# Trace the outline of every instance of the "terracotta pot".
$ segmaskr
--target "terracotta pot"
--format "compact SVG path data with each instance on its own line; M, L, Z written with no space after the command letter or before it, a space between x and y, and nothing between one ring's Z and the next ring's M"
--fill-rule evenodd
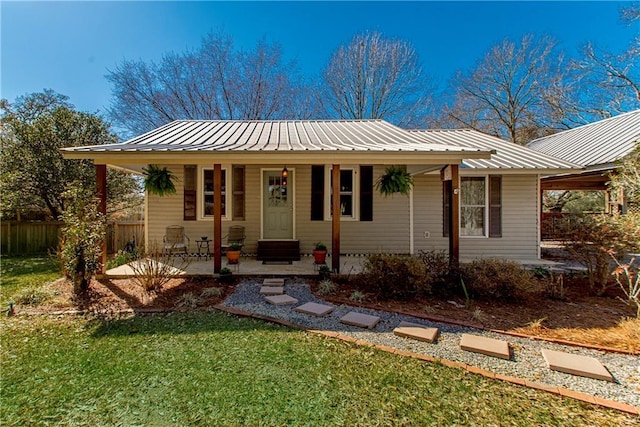
M324 264L326 263L326 259L327 251L325 250L314 250L313 252L314 260L315 264Z
M238 264L241 251L235 251L227 250L226 256L229 264Z

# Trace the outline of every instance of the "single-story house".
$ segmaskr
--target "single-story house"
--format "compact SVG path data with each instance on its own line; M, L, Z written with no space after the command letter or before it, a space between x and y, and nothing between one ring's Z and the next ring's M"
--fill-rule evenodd
M609 174L618 167L618 162L630 153L640 141L640 109L544 137L532 141L526 146L533 150L556 157L575 164L582 166L581 170L543 177L541 181L541 190L608 190ZM623 195L610 196L607 191L607 212L626 211L626 202Z
M332 268L338 271L340 254L393 253L416 253L422 250L446 250L452 260L468 260L480 257L500 257L528 261L539 260L540 180L542 176L571 172L577 167L569 162L471 130L440 130L408 131L381 120L312 120L278 121L185 120L176 121L122 143L62 149L66 159L90 159L95 163L102 210L106 204L106 166L140 173L149 163L169 168L176 177L177 194L163 197L148 194L146 198L146 245L161 241L168 225L182 225L189 236L209 236L213 238L214 272L220 271L222 238L233 224L245 227L245 253L267 256L272 243L292 242L300 253L311 253L315 241L324 241L329 247ZM376 189L375 183L389 165L403 166L414 178L414 187L408 196L398 194L384 198Z

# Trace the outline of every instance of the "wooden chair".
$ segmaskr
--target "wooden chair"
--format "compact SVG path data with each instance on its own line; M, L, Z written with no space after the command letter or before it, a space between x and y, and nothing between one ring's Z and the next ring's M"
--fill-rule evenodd
M190 239L185 233L183 226L174 225L166 227L166 233L163 238L164 247L163 254L166 255L170 255L177 252L178 253L184 252L184 256L187 257L190 243Z

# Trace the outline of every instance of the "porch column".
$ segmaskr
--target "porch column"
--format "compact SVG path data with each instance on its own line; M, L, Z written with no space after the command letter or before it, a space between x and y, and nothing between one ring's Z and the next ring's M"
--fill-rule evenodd
M213 176L214 190L214 213L213 217L214 221L214 240L213 244L214 248L214 273L219 273L222 267L222 186L222 171L221 164L214 164Z
M340 271L340 218L341 214L340 203L340 165L334 163L332 170L332 271L339 273Z
M96 176L96 185L97 183L96 193L98 200L98 211L105 216L105 220L106 222L107 203L106 205L107 193L107 169L106 164L95 164ZM101 241L101 260L98 274L105 274L107 261L107 249L106 234Z
M460 224L460 194L459 165L455 164L449 165L451 172L451 178L452 182L451 189L451 212L449 250L450 264L457 265L459 261Z

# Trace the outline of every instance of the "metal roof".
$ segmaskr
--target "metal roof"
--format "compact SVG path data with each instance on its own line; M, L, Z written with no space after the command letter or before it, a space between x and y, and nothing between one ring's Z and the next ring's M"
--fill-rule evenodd
M462 168L481 169L509 169L514 170L521 169L546 171L564 169L578 169L580 166L552 156L539 152L530 149L472 129L440 129L436 130L414 130L409 132L420 137L427 142L436 142L454 147L472 147L484 150L494 150L490 159L463 159Z
M340 120L252 121L239 121L181 120L172 122L166 125L122 143L80 147L72 147L63 149L66 153L143 152L281 152L311 152L315 151L346 152L407 152L473 154L490 154L477 147L441 144L436 141L428 141L382 120Z
M534 150L561 158L593 169L601 165L613 164L632 151L636 143L640 142L640 109L551 135L531 141L527 146Z

